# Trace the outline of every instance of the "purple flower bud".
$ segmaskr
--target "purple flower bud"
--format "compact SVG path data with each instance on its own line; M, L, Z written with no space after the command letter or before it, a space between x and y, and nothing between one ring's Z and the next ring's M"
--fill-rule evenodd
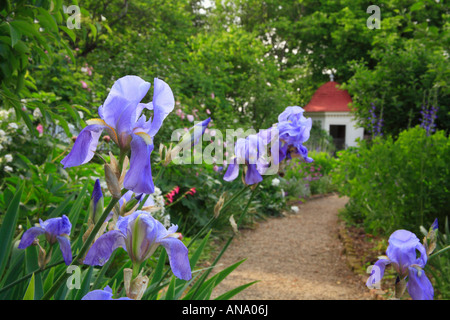
M104 201L102 192L99 179L97 179L94 185L94 188L91 197L90 205L89 209L91 218L93 223L95 224L102 214L103 212L104 205Z

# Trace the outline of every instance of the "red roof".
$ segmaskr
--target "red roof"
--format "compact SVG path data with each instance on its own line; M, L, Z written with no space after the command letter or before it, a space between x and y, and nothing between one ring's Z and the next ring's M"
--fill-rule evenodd
M316 91L308 104L304 108L305 112L350 112L349 104L352 100L349 94L346 90L338 89L339 83L331 81L324 84Z

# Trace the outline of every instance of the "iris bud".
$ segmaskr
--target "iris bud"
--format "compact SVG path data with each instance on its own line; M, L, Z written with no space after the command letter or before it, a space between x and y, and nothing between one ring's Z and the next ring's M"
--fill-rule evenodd
M98 220L101 216L103 212L104 208L104 200L101 188L99 179L97 179L94 185L94 188L92 193L90 202L89 207L89 214L91 219L94 224L96 224Z

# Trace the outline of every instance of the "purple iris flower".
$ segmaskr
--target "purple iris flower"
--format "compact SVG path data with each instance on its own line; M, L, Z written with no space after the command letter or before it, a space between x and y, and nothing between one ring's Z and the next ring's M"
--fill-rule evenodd
M184 146L184 145L189 143L191 147L197 144L204 133L207 127L211 120L211 118L207 118L206 120L196 123L193 127L191 127L187 133L187 138L185 139L184 135L182 139L179 143Z
M117 299L113 299L113 295L112 290L109 286L106 286L103 290L97 289L99 290L94 290L86 294L81 300L134 300L127 297L122 297Z
M269 163L266 156L265 147L267 143L259 134L248 135L245 139L240 137L235 144L235 153L232 159L232 163L230 163L224 176L224 181L233 181L239 174L239 164L246 164L245 183L248 185L252 185L260 182L263 180L262 176L267 168Z
M313 162L312 158L308 157L308 150L303 144L309 139L312 122L311 118L305 118L303 115L304 110L300 107L296 106L288 107L279 115L277 127L280 141L279 154L279 160L280 162L287 158L289 159L293 156L300 156L307 162Z
M93 157L102 131L106 130L110 136L123 152L131 150L130 167L124 178L124 188L139 193L150 194L154 192L154 188L151 170L150 156L153 150L153 138L160 128L164 119L174 109L174 96L169 86L162 80L154 78L154 86L153 101L146 104L140 102L146 96L151 84L136 76L126 76L116 81L109 93L103 105L99 107L98 111L100 118L88 120L87 125L79 134L71 151L61 162L65 168L82 165L90 161ZM147 121L145 115L141 115L144 109L153 110L153 119Z
M124 203L129 203L133 198L139 203L143 200L145 195L144 194L140 194L136 195L135 193L130 190L129 189L119 200L119 205L121 208ZM143 203L143 207L155 205L152 197L148 197L148 198L144 204Z
M91 197L90 206L89 211L90 209L90 214L93 223L96 223L98 219L102 215L103 211L104 203L103 194L101 188L99 179L97 179L94 185L94 188Z
M69 237L71 230L71 224L67 216L63 215L62 217L54 218L49 219L45 221L39 219L40 223L39 226L32 227L26 231L23 235L18 247L20 249L24 249L33 244L37 237L42 234L45 234L46 240L52 245L57 242L59 243L62 254L66 265L70 265L72 261L72 255L70 241Z
M171 268L175 276L184 280L190 280L192 276L188 256L188 250L180 239L180 234L176 233L178 226L172 225L168 230L158 221L153 218L150 214L144 211L137 211L125 217L120 217L116 225L116 230L109 231L100 237L92 246L86 256L84 263L88 265L103 265L110 257L112 253L116 248L121 247L125 249L134 264L139 264L151 257L154 252L160 245L164 247L168 254Z
M140 194L136 195L135 193L130 190L129 189L119 200L120 215L127 215L127 213L130 213L135 210L138 205L145 199L145 194ZM142 206L143 210L146 207L155 205L153 198L149 196ZM112 213L111 213L109 217L112 217Z
M431 282L427 277L423 269L427 262L427 256L425 247L420 242L416 235L406 230L397 230L389 237L389 245L386 251L387 259L379 259L375 264L371 274L366 283L369 288L373 287L375 283L378 283L384 275L384 272L387 265L391 263L401 280L407 278L407 289L413 300L433 300L434 292Z

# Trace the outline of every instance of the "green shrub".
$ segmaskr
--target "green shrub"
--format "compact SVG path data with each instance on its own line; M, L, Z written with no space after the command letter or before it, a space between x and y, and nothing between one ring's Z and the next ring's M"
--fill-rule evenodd
M290 199L307 197L316 194L324 194L335 191L330 174L333 169L336 165L336 159L326 152L316 152L312 151L308 155L315 160L311 163L306 163L295 158L291 160L289 164L284 171L284 177L283 189L287 192Z
M448 249L450 245L450 231L448 222L448 218L443 221L438 221L439 225L442 232L438 232L437 235L436 247L433 254L429 258L426 266L425 271L433 276L433 286L435 290L435 299L442 300L448 300L450 297L450 252ZM421 227L423 236L427 236L427 230L423 227Z
M443 131L439 131L428 137L425 130L418 126L401 132L396 142L390 137L385 139L377 138L370 143L366 141L361 142L359 148L352 148L339 153L338 166L333 173L334 181L338 185L339 193L351 197L344 217L353 222L362 222L367 232L386 234L400 228L418 231L418 226L430 224L436 218L442 222L449 213L449 193L450 183L449 179L450 141Z

